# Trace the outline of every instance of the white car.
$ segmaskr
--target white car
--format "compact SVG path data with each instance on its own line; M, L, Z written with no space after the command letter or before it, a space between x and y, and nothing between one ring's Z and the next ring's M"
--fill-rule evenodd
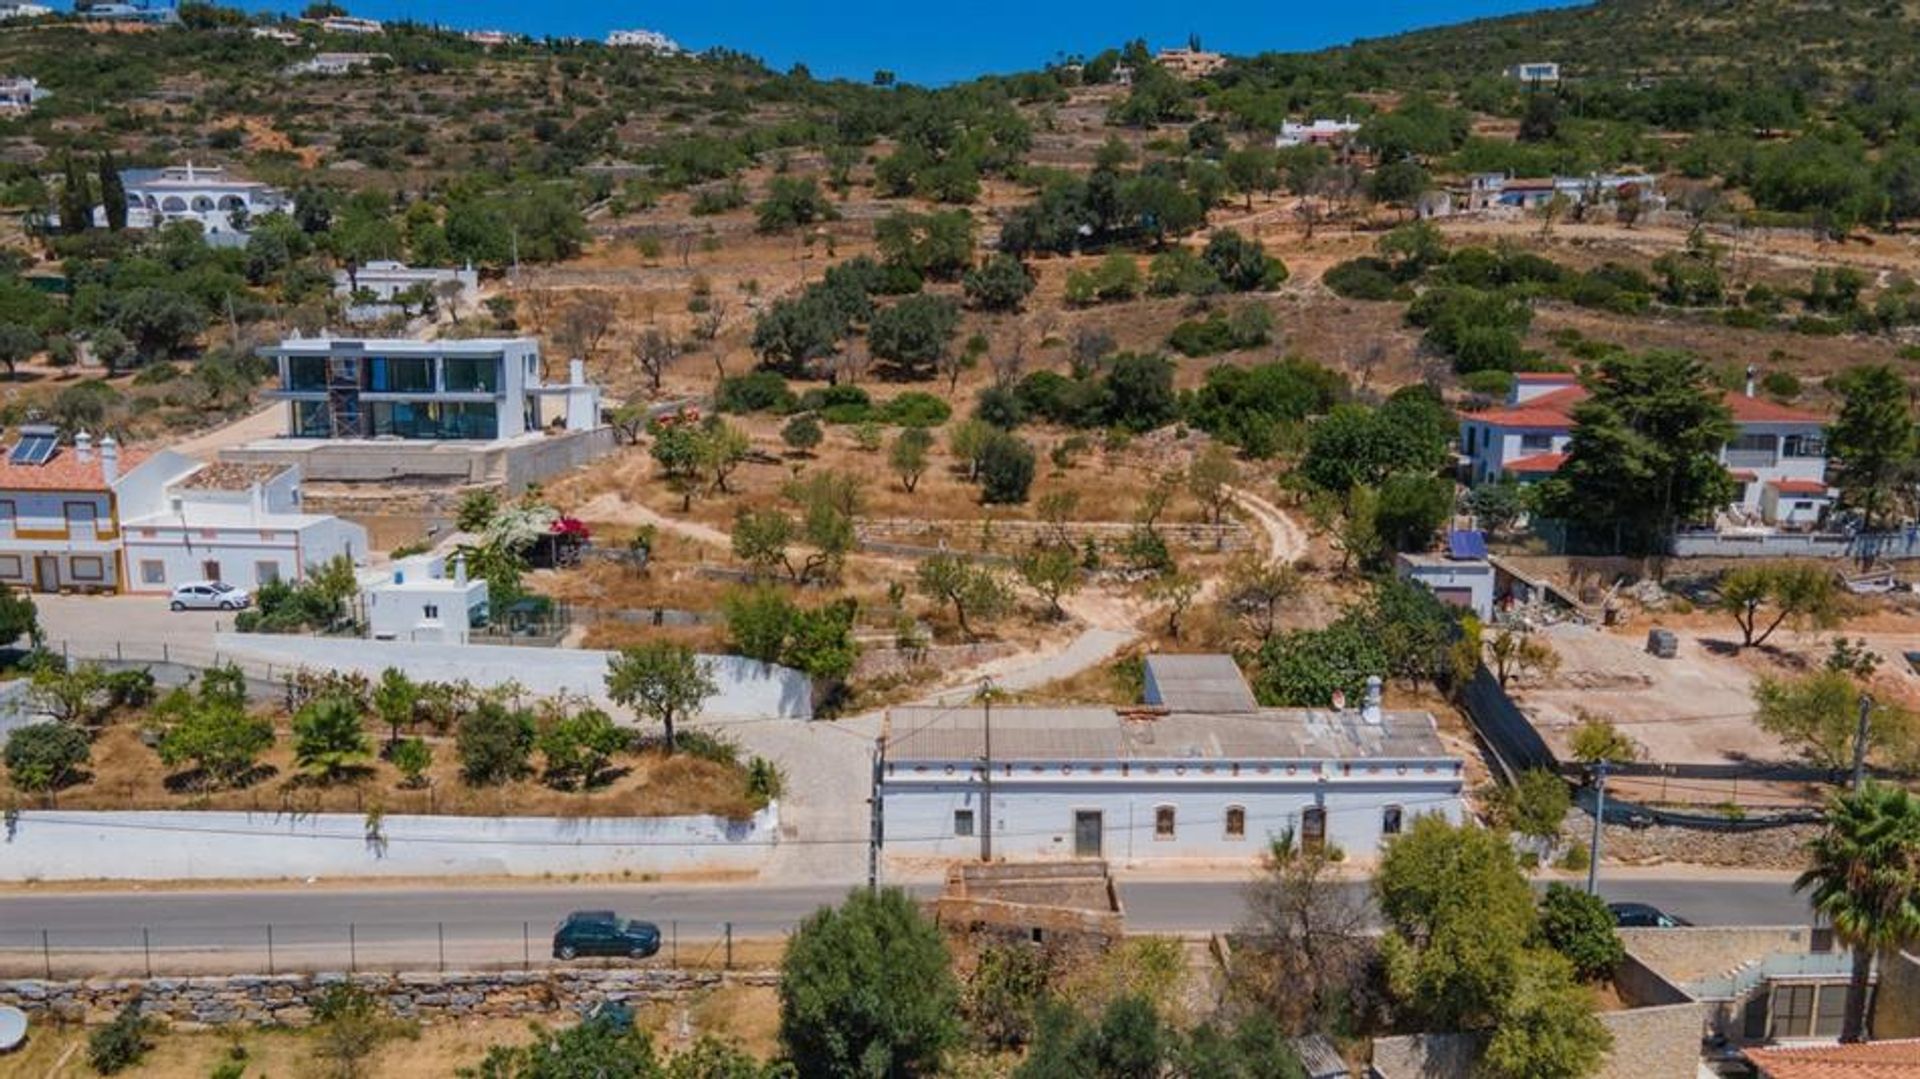
M190 609L237 610L248 607L251 603L250 594L246 591L222 582L194 582L176 586L171 595L170 608L176 612Z

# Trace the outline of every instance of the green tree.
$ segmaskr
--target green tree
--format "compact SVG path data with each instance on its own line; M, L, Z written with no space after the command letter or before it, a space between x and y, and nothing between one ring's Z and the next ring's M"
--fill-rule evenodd
M217 678L204 678L196 694L180 689L162 699L155 712L165 725L157 749L162 762L170 768L188 764L199 770L202 787L217 790L243 782L254 769L261 755L274 744L275 736L272 721L246 712L244 692L229 692Z
M1240 292L1273 289L1286 280L1289 272L1281 261L1268 255L1262 244L1231 229L1220 229L1212 233L1201 255L1202 260L1229 291Z
M823 908L802 922L791 936L782 962L780 985L780 1040L800 1075L847 1078L937 1074L947 1052L959 1045L962 1034L959 1018L960 995L941 934L905 892L892 887L875 892L853 891L839 908Z
M706 663L687 646L661 641L624 648L609 660L605 681L609 699L633 709L640 716L663 725L665 750L670 755L676 750L676 724L698 713L704 701L719 690Z
M420 697L419 687L398 668L388 667L383 670L372 694L373 709L383 723L389 727L388 750L399 745L401 729L413 726Z
M627 748L631 740L630 733L616 724L606 713L594 708L584 708L560 719L539 736L537 745L545 758L548 781L581 789L594 786L615 755Z
M1838 619L1840 599L1830 571L1822 565L1802 562L1784 562L1753 566L1743 566L1729 571L1721 578L1719 608L1733 617L1742 632L1742 647L1761 647L1783 623L1812 628L1827 628Z
M54 792L74 781L91 759L90 741L84 731L63 723L41 722L15 728L6 739L4 757L9 779L15 788L24 792L38 794Z
M1883 515L1913 483L1917 449L1915 427L1909 404L1909 392L1903 379L1886 365L1873 365L1852 369L1844 374L1842 408L1828 432L1828 447L1835 460L1833 483L1840 489L1842 504L1860 511L1865 529L1871 531L1883 523Z
M785 176L775 176L769 181L764 199L755 209L760 232L777 233L835 218L839 215L814 179Z
M524 710L509 708L497 701L484 700L459 720L456 732L456 749L464 781L471 786L495 786L519 779L528 771L530 758L537 736L533 717Z
M23 637L36 644L42 636L37 616L37 609L30 595L9 589L0 590L0 647L15 644Z
M1048 616L1055 619L1064 618L1066 613L1061 604L1062 599L1079 589L1081 582L1080 559L1070 546L1042 546L1022 554L1015 563L1022 582L1047 604Z
M6 366L9 379L15 378L17 365L29 359L43 347L45 343L41 335L26 326L10 322L0 322L0 363Z
M99 157L98 178L101 201L109 230L116 232L123 231L127 226L129 204L120 171L111 152L105 152Z
M1137 353L1119 353L1110 360L1105 381L1110 400L1114 402L1114 420L1121 427L1136 432L1151 431L1173 421L1178 416L1178 400L1173 387L1173 364L1163 356Z
M873 356L896 366L905 378L929 378L950 348L959 320L958 308L951 299L929 295L908 297L877 312L869 328L868 343Z
M908 269L921 276L938 280L950 280L962 274L973 262L975 226L971 215L965 209L927 214L899 211L879 220L874 227L875 243L884 264Z
M818 420L810 414L802 414L791 419L781 430L782 441L792 450L804 456L810 456L824 439L824 432Z
M934 442L932 433L923 427L909 427L900 431L895 437L889 450L889 465L900 480L903 488L908 494L912 494L929 464L929 454Z
M1502 788L1497 796L1497 807L1502 821L1521 835L1540 840L1549 840L1558 835L1564 819L1571 806L1570 793L1566 782L1552 771L1536 768L1521 773L1512 787Z
M147 361L166 359L185 351L206 327L205 310L188 295L165 288L140 287L113 294L104 308L108 323L131 342L137 355Z
M1582 1079L1598 1070L1613 1044L1612 1035L1593 1013L1590 994L1573 979L1569 963L1559 955L1534 949L1523 952L1514 972L1514 982L1497 1009L1494 1027L1480 1059L1480 1070L1490 1079Z
M1837 772L1850 767L1857 735L1862 686L1845 671L1827 669L1792 678L1762 677L1751 692L1756 706L1755 722L1815 764ZM1905 759L1920 738L1915 715L1894 702L1875 699L1869 709L1866 749L1871 757L1886 754Z
M1036 468L1036 453L1029 443L1008 432L997 430L987 437L980 449L977 474L982 488L982 501L989 504L1014 504L1026 502Z
M595 1017L558 1031L536 1026L532 1041L525 1045L491 1046L477 1068L460 1073L473 1079L685 1079L761 1079L759 1068L721 1068L711 1071L670 1068L663 1070L647 1032L639 1025L626 1025ZM704 1039L685 1055L698 1054L712 1060L712 1051L700 1048L708 1042Z
M109 703L109 688L105 671L96 663L84 662L70 666L55 656L41 656L33 664L29 679L30 699L38 710L60 722L83 726L92 726L106 719Z
M1837 937L1853 950L1853 961L1840 1039L1844 1044L1867 1040L1867 998L1874 957L1888 948L1904 945L1920 935L1920 802L1903 789L1869 780L1858 790L1835 793L1829 800L1824 828L1808 845L1810 865L1795 882L1795 890L1808 892L1815 911L1829 921Z
M1603 360L1590 384L1591 396L1576 406L1567 460L1556 476L1542 484L1542 500L1549 514L1574 522L1589 534L1609 537L1612 549L1626 551L1660 551L1679 523L1704 517L1730 500L1734 486L1718 455L1734 432L1729 413L1699 360L1682 352L1654 351L1640 355L1615 354Z
M1394 551L1407 552L1425 551L1430 547L1441 526L1450 518L1453 508L1454 485L1451 480L1433 476L1402 473L1390 477L1379 488L1373 523L1377 535Z
M1604 761L1611 763L1630 763L1640 757L1640 748L1608 719L1586 715L1575 729L1569 741L1571 756L1577 761L1588 764Z
M393 744L388 754L390 761L403 777L402 786L412 789L417 789L427 785L427 773L433 763L433 751L425 741L418 737L409 737Z
M113 1075L139 1065L153 1045L147 1038L154 1031L155 1021L145 1015L141 1001L137 994L122 1007L113 1020L90 1035L88 1039L88 1064L101 1075Z
M921 594L935 603L952 606L959 629L969 639L976 639L971 619L994 619L1004 612L1011 599L1007 586L998 573L989 567L952 553L942 553L920 561L916 577L916 586Z
M1542 935L1547 944L1571 963L1577 976L1589 982L1608 979L1625 956L1625 948L1616 931L1614 917L1601 897L1558 882L1550 883L1540 902L1539 918Z
M1017 256L1000 252L989 258L977 268L967 272L963 279L963 291L969 305L979 310L995 312L1017 312L1035 288L1034 276Z
M338 778L350 768L365 760L369 752L360 701L344 694L325 694L308 702L299 709L292 721L295 760L299 766L329 782Z

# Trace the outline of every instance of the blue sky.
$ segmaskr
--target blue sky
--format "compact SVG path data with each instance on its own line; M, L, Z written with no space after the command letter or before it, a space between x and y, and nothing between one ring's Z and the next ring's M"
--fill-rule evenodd
M540 35L600 37L612 28L641 27L660 31L697 50L720 45L759 56L778 69L803 61L815 75L864 79L884 67L911 81L939 84L976 75L1035 68L1063 53L1088 53L1141 36L1155 47L1185 43L1189 33L1198 33L1207 47L1235 53L1308 49L1409 29L1566 4L1569 0L1352 0L1331 4L1224 2L1178 4L1140 0L978 0L973 3L855 0L818 4L756 0L700 0L664 5L568 2L540 4L517 0L342 0L354 14L385 19L406 17L461 28L498 28ZM300 3L241 0L249 8L298 10Z

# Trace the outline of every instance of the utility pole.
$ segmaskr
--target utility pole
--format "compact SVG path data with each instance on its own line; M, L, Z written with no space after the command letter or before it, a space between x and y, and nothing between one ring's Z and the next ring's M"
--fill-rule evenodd
M992 776L993 764L991 734L991 708L993 685L991 678L982 678L980 696L983 703L983 794L981 804L981 861L990 863L992 859Z
M1604 759L1595 762L1593 767L1596 781L1596 797L1587 888L1588 895L1597 895L1597 877L1601 859L1607 775L1610 762Z
M1865 765L1870 727L1871 712L1874 702L1870 695L1862 693L1858 702L1858 717L1853 749L1851 788L1856 791L1863 786L1865 778Z
M884 734L876 743L872 759L872 776L870 800L870 829L868 859L868 888L871 893L878 888L879 859L884 833L883 802L881 787L884 765Z

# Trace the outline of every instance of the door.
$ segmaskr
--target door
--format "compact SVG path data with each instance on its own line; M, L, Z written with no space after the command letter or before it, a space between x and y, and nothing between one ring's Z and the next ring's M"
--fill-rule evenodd
M222 581L221 572L221 563L217 560L210 559L203 561L202 569L203 579L210 582L218 582Z
M57 558L52 556L36 556L35 561L35 570L36 590L43 592L57 592L59 588L59 563Z
M1326 836L1326 814L1323 808L1316 806L1307 808L1302 815L1302 849L1306 851L1319 851L1324 849Z
M1103 815L1101 811L1080 810L1074 813L1074 853L1077 858L1091 859L1101 857L1103 840Z

